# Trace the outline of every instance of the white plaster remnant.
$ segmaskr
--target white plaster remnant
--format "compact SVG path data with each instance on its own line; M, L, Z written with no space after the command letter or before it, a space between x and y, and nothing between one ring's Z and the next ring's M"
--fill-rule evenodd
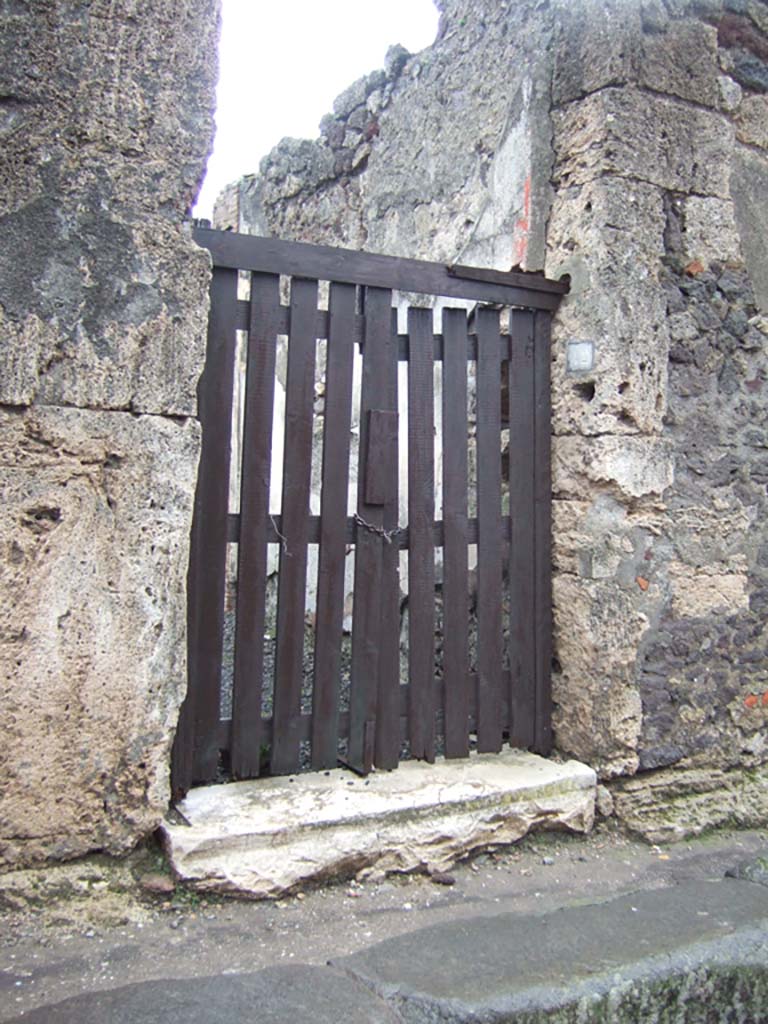
M303 885L351 874L367 878L405 872L446 870L458 859L474 851L511 844L535 828L588 832L593 825L597 777L591 768L572 760L561 765L526 752L507 750L498 755L473 755L465 760L402 763L396 772L375 772L363 780L341 770L301 775L300 781L284 777L193 789L177 809L189 824L162 824L164 839L174 872L197 890L241 895L255 899L279 897Z
M522 109L518 120L512 124L497 151L491 169L488 199L476 226L474 234L461 258L473 262L480 262L506 271L514 264L524 264L526 260L530 227L530 202L532 155L532 139L530 123L532 84L531 79L524 79L520 90Z

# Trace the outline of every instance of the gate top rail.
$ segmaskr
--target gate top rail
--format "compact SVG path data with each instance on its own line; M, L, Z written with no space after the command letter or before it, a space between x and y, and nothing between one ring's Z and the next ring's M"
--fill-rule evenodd
M215 266L246 271L277 273L299 277L395 289L411 293L419 293L554 311L569 287L567 281L554 281L536 273L512 271L484 271L479 268L442 264L325 246L320 246L197 227L193 229L193 240L210 251Z

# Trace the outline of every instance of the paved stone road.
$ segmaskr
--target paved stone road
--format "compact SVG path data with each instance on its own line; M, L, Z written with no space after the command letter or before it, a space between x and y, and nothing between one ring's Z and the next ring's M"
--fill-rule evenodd
M363 886L348 883L314 891L281 903L186 902L182 893L139 905L128 893L116 905L104 903L95 882L88 900L49 903L43 908L5 915L0 980L0 1020L38 1024L151 1024L212 1024L218 1022L376 1024L483 1021L534 1024L539 1021L710 1021L748 1024L768 1019L768 892L752 871L727 879L724 871L764 849L764 835L734 832L659 850L601 830L586 839L538 835L501 854L484 856L457 868L448 887L422 879ZM119 906L124 917L98 919L98 906Z

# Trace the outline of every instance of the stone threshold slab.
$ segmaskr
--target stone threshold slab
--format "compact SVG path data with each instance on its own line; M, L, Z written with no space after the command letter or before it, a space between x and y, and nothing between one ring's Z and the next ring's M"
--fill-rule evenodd
M394 872L445 871L458 860L475 851L510 844L534 829L563 829L587 833L593 825L597 779L593 770L575 760L560 764L526 752L508 749L499 754L473 755L463 760L439 760L434 766L411 760L392 772L374 772L364 780L343 769L196 788L176 807L178 820L161 825L165 845L174 873L197 890L255 898L277 898L305 886L343 877L376 878Z

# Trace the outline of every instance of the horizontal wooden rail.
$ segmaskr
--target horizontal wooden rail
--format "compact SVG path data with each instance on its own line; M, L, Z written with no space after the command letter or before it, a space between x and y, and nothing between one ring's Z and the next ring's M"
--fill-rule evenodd
M236 329L248 333L250 325L250 308L247 300L239 300L237 308ZM329 317L327 311L317 310L314 332L316 340L327 339L329 332ZM364 335L365 317L359 314L355 316L352 328L353 343L362 348ZM289 332L289 307L281 306L277 314L277 334L287 336ZM398 334L398 361L409 361L409 336L405 334ZM477 361L477 335L470 332L467 337L467 361ZM434 334L434 359L441 362L444 358L444 339L442 334ZM508 359L511 339L508 334L499 334L502 361Z
M538 274L494 271L494 280L478 279L479 268L451 267L441 264L331 247L310 245L198 227L193 230L193 240L211 252L214 266L266 273L278 272L284 275L394 289L406 292L462 298L481 302L555 311L568 287L567 283L550 281ZM467 276L474 270L475 276Z
M405 683L400 686L400 717L402 738L406 738L407 734L408 711L410 684ZM468 731L473 732L476 728L476 706L477 678L476 674L469 674L470 693ZM307 741L311 739L313 714L305 713L295 717L297 735L300 740ZM510 674L508 670L503 670L502 677L505 693L502 699L502 713L503 731L507 732L510 728L509 715L509 704L506 696L509 686ZM218 726L218 742L221 749L228 749L230 739L231 719L221 719ZM443 694L444 688L442 679L434 678L437 708L435 713L436 721L442 723L443 717ZM345 739L349 734L349 711L339 713L338 738ZM273 716L265 716L261 719L262 739L265 744L270 741L273 727Z
M283 544L282 521L280 514L270 515L267 527L267 543ZM238 513L230 513L228 519L228 534L227 538L229 543L239 543L240 531L240 517ZM354 517L348 517L346 524L346 543L355 544L360 531L366 529L365 525L358 523ZM308 544L320 544L321 526L321 518L317 516L309 516ZM407 526L398 530L392 541L401 550L407 550L409 545L409 531ZM436 548L444 547L444 523L439 520L433 523L433 541ZM478 539L478 527L476 518L468 518L467 523L467 544L476 544ZM501 521L502 538L509 540L512 534L512 518L504 515Z

